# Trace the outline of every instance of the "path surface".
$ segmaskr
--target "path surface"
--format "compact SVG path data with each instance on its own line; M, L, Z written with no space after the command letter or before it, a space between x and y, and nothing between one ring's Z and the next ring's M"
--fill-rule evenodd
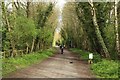
M21 70L15 71L17 72L12 73L8 76L6 77L9 78L93 78L93 77L90 72L89 65L85 62L79 60L77 55L67 50L64 50L64 54L60 54L58 53L42 62L31 66L27 68ZM71 63L72 62L74 63Z

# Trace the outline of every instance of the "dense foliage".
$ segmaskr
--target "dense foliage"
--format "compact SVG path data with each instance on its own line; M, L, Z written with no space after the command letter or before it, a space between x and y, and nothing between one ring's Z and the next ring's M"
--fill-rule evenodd
M31 2L27 1L29 2L7 2L9 3L2 2L2 6L1 4L2 10L2 24L3 22L2 28L3 26L2 35L3 39L2 40L3 45L2 47L3 57L13 57L37 51L41 49L46 49L52 46L52 44L54 33L54 25L52 21L50 21L50 20L54 13L53 12L53 8L54 4L53 3L49 3ZM11 8L8 6L12 5Z
M2 2L0 6L2 9L2 17L0 15L0 19L2 18L1 25L2 23L2 29L0 26L0 32L2 32L2 46L3 66L3 70L5 70L2 75L4 75L10 72L28 65L35 62L39 59L43 59L48 57L48 56L52 55L51 51L47 50L47 51L45 49L51 48L53 43L55 47L55 43L60 44L65 44L65 47L70 48L75 48L70 50L74 52L80 53L81 59L88 60L88 57L89 53L93 53L94 55L92 69L94 73L101 77L107 77L114 78L118 77L118 71L117 73L118 68L117 59L120 58L120 6L120 2L117 3L117 0L114 1L116 2L105 2L101 3L97 2L92 2L92 0L89 2L82 3L78 2L71 3L71 2L66 3L65 6L61 12L61 15L59 15L60 12L56 9L55 8L55 3L51 2L46 3L38 2L34 2L25 0L25 2L16 2L12 1L14 2ZM57 31L56 26L59 30L60 27L61 32L59 36L58 36L61 40L56 41L55 34L58 35L54 32ZM60 21L60 19L62 26L58 25ZM45 50L45 51L41 52L37 52L41 50ZM107 70L106 67L110 67ZM62 20L60 18L62 16ZM107 59L102 59L105 58Z
M61 35L64 40L63 42L68 48L72 48L71 51L79 54L80 55L80 59L87 60L85 61L89 60L89 53L93 53L94 57L93 60L93 64L91 65L91 69L96 76L103 78L118 78L119 72L118 61L120 50L119 46L120 44L120 36L119 19L120 13L119 15L120 3L112 2L101 2L103 3L95 2L97 3L89 2L81 3L75 2L77 3L66 3L66 4L63 11L63 28L61 32ZM111 59L113 60L110 60Z
M101 3L97 2L95 3L91 3L87 2L83 4L84 3L79 3L75 2L77 3L67 3L64 8L63 16L63 28L61 32L61 34L64 39L64 44L68 47L81 48L79 49L86 50L92 52L96 52L100 54L103 57L108 58L117 59L119 54L119 41L120 41L117 35L119 35L118 31L120 31L116 25L119 25L115 23L119 21L120 20L116 20L115 11L116 8L114 7L116 6L114 3L110 2L105 2ZM119 18L119 14L117 14L117 18ZM119 5L118 7L117 9L119 9ZM118 5L120 4L116 4ZM69 17L70 16L72 17Z
M93 71L97 76L97 77L106 78L118 78L118 63L119 62L115 61L110 60L112 61L106 60L101 60L103 61L93 64L91 68ZM109 64L109 65L108 66L108 64Z

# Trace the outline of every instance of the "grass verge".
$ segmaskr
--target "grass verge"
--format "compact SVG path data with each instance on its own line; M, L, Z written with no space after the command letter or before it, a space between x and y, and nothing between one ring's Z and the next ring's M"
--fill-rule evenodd
M85 51L75 48L71 48L70 51L71 51L78 54L79 57L80 55L80 59L88 61L90 52ZM95 53L92 54L94 55L93 58L94 58L93 61L95 63L101 61L101 58L99 54Z
M118 78L119 74L118 76L119 73L118 71L119 69L118 68L119 64L118 66L118 61L116 60L110 60L102 59L99 54L95 53L93 53L94 56L93 61L93 65L92 63L90 67L91 67L92 74L93 72L95 74L97 78ZM71 48L70 51L71 51L78 54L79 55L81 59L86 60L88 60L90 58L88 57L90 52L87 52L79 49L73 48Z
M102 61L95 63L91 65L91 70L96 74L98 78L118 78L118 61L110 60L102 59Z
M55 53L56 49L52 48L49 49L41 51L28 54L22 56L22 57L8 58L2 59L2 75L3 77L12 72L17 70L18 69L24 68L38 62L42 61L50 56L51 56Z

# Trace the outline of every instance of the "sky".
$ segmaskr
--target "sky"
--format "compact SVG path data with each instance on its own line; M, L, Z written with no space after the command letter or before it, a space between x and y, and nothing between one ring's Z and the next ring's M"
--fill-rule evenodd
M58 0L56 6L56 7L60 9L61 12L63 8L65 3L67 2L64 0Z
M59 33L61 29L62 25L62 11L64 6L66 2L65 0L58 0L56 5L56 9L57 7L58 11L60 11L60 12L58 16L58 22L57 26L56 31L57 32Z

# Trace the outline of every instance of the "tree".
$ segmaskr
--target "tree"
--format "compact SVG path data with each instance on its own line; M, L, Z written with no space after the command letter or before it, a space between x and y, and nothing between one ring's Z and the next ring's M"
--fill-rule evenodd
M69 6L67 2L64 9L67 8L64 11L63 15L65 15L63 19L64 23L62 32L61 33L62 36L65 37L67 33L67 37L65 43L66 41L67 45L71 44L75 46L74 47L83 49L91 52L95 52L99 53L103 57L109 58L116 55L114 48L115 41L114 34L114 17L113 13L111 18L110 15L112 14L110 14L113 9L114 8L112 8L114 4L112 3L106 2L102 3L96 2L98 3L92 3L92 5L91 6L91 2L89 3L69 3ZM71 6L70 9L67 7ZM110 30L108 32L108 29L112 29ZM68 11L69 13L69 14L67 13ZM72 17L69 17L70 16ZM111 36L112 35L114 36Z
M119 56L120 54L120 47L119 36L118 29L119 31L118 26L118 15L117 8L118 0L115 0L115 8L114 6L115 10L115 28L116 40L116 49L118 53Z
M93 2L92 0L88 3L90 4L92 9L91 8L91 13L93 17L93 23L95 27L95 29L96 35L99 41L99 43L100 43L104 53L105 53L105 57L108 58L110 58L110 56L106 46L103 39L101 35L101 33L99 29L99 27L97 23L96 13Z
M16 54L22 54L18 51L22 51L25 55L25 53L28 53L42 49L41 44L46 50L46 48L51 47L52 40L51 40L53 36L52 33L54 32L54 28L52 28L50 27L54 24L48 23L49 18L53 16L52 14L51 16L53 9L53 3L45 3L37 2L35 3L31 1L33 0L26 0L26 2L22 1L13 2L15 1L13 0L13 1L8 3L4 2L3 1L1 6L2 8L3 30L2 29L3 33L2 32L3 39L3 51L5 55L5 57L14 57L18 55ZM47 29L49 33L47 35L46 33ZM36 49L38 45L39 43L39 47L40 48ZM10 4L12 8L8 7Z

